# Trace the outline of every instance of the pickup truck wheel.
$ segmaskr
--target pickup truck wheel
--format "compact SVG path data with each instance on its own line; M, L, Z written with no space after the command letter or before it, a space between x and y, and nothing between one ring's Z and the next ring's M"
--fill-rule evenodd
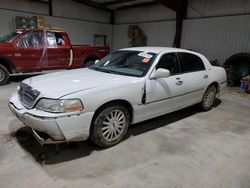
M213 106L215 99L217 91L216 90L215 86L211 85L212 86L209 86L203 96L202 103L201 101L201 106L202 110L207 111L211 110L211 109Z
M3 85L7 83L9 79L9 73L7 69L7 68L0 64L0 85Z
M126 133L129 125L129 119L130 119L128 110L123 106L118 104L116 105L110 106L105 108L100 112L97 115L94 120L92 124L91 134L90 137L93 142L98 145L102 147L110 147L120 142Z
M84 64L84 67L88 67L92 65L94 65L96 60L100 60L98 59L89 59L91 60L86 60Z

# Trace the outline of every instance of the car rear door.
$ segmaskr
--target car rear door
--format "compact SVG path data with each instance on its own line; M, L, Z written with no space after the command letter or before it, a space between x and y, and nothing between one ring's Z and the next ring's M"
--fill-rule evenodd
M47 47L46 52L46 56L48 60L48 64L50 69L64 69L69 67L71 63L70 58L71 45L69 45L67 41L64 37L65 37L62 33L58 32L47 31L46 34L46 41Z
M185 88L185 94L182 99L184 104L187 105L193 104L201 101L202 97L203 97L204 91L208 83L208 76L206 68L203 61L202 60L198 55L190 53L184 52L179 52L177 53L181 66L181 74L180 79L182 82L182 84Z

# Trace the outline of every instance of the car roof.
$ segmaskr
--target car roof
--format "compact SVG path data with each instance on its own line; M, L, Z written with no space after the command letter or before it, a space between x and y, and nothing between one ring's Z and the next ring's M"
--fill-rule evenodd
M134 47L119 49L120 50L138 51L143 51L155 53L168 52L182 52L195 53L195 52L188 50L178 48L168 47L164 47L148 46L144 46L140 47Z

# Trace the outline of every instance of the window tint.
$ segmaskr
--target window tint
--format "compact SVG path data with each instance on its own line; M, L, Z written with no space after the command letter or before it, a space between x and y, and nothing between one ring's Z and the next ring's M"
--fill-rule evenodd
M163 55L156 66L156 69L161 68L168 69L170 71L170 75L176 74L180 72L178 60L176 55L174 54L166 54L164 55Z
M60 33L55 33L56 41L57 45L61 46L59 45L65 45L65 43L63 35Z
M22 33L21 31L16 31L18 32L13 32L2 37L0 37L0 42L8 42L14 38L18 35Z
M182 67L182 72L187 72L198 71L205 70L205 68L202 60L197 56L193 54L185 53L178 53L178 55L180 59Z
M31 33L27 33L22 36L16 43L16 44L18 47L27 48L35 48L41 46L42 44L43 33L41 32L29 32Z
M115 52L108 55L102 59L96 64L89 67L90 69L94 69L94 70L113 74L117 74L130 76L141 77L145 75L148 71L154 61L156 54L154 53L141 51L137 51L127 50L129 51L124 50L120 50Z
M50 32L47 32L46 35L46 39L47 45L52 47L57 46L56 38L54 33Z

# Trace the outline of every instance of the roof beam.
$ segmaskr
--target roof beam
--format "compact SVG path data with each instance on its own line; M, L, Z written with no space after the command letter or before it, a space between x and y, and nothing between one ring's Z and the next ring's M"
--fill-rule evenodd
M173 45L175 47L180 48L181 46L182 27L183 23L183 19L186 18L187 14L187 12L188 0L177 0L178 6L177 4L176 17L176 31L174 40Z
M119 10L131 8L136 8L145 6L149 6L159 4L156 2L145 2L147 3L142 3L131 5L124 6L116 8L116 10Z
M155 1L163 5L164 6L165 6L172 10L176 12L178 7L178 2L180 1L176 0L178 1L174 0L157 0Z
M118 5L124 3L137 1L135 0L112 0L114 1L110 1L106 2L100 4L103 6L109 6Z
M103 6L102 4L94 2L90 0L71 0L78 3L84 4L88 6L102 10L109 11L111 11L111 9L109 9Z

